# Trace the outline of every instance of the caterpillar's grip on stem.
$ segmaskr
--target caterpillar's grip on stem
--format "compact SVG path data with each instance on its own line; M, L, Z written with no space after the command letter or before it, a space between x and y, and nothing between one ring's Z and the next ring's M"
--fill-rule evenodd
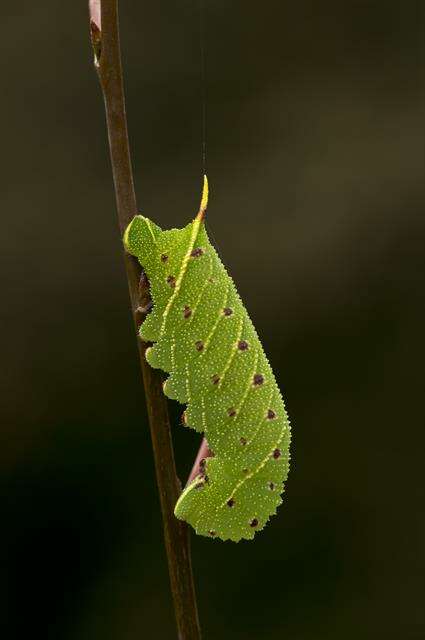
M187 405L184 424L204 434L214 455L203 462L199 473L184 490L175 506L175 515L191 524L198 534L227 540L252 539L256 531L261 530L280 503L289 464L290 427L281 394L256 332L232 281L208 238L203 221L208 200L208 182L205 176L200 210L195 219L184 228L163 231L149 219L139 215L132 220L124 235L125 250L138 258L149 279L153 309L141 326L140 333L144 340L154 344L146 353L148 364L169 374L164 387L164 394Z

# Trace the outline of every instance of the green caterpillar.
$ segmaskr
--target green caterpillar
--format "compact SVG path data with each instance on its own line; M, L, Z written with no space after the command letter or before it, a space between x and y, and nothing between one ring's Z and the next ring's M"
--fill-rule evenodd
M164 231L150 220L140 215L135 216L124 234L125 250L138 258L149 280L153 309L141 326L140 335L143 340L154 343L145 353L149 364L170 374L164 385L164 392L168 397L188 405L183 416L183 423L204 434L214 455L202 461L199 473L182 493L175 507L175 516L186 521L201 535L236 541L253 538L256 531L261 530L280 504L289 466L290 426L281 395L257 334L232 281L209 240L203 223L208 199L208 183L205 176L201 208L196 218L184 228Z

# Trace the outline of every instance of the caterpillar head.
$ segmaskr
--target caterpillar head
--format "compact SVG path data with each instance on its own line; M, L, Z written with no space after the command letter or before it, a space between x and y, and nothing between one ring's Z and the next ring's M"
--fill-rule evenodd
M123 239L125 250L132 255L136 256L144 268L148 272L151 265L155 267L159 262L166 268L170 263L172 256L170 256L170 249L180 244L185 242L186 236L190 235L192 226L202 227L208 203L209 189L207 176L205 174L201 201L199 211L194 221L188 225L183 229L173 229L164 231L157 225L148 218L141 215L136 215L130 223L125 232ZM169 285L173 287L173 273L169 273Z

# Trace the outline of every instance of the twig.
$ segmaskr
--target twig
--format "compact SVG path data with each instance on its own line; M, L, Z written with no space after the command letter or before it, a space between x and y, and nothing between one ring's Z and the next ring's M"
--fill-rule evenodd
M145 357L147 344L138 339L138 347L146 400L164 528L165 543L179 640L200 640L200 630L191 564L189 532L186 524L174 518L174 506L182 489L176 472L166 398L163 393L161 375L147 364ZM114 182L119 225L122 234L137 211L128 139L120 49L118 17L118 0L89 0L91 36L96 67L104 97L111 160ZM143 309L149 296L146 279L141 276L141 270L136 260L125 253L125 264L135 325L137 329L144 318Z

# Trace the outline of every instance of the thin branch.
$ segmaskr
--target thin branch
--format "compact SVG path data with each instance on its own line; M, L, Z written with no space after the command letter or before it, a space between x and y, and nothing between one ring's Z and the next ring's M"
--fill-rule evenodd
M139 357L143 378L146 400L164 528L164 536L179 640L201 640L191 562L189 532L186 523L176 519L173 510L181 491L180 483L176 472L167 405L162 389L162 380L160 374L148 365L145 358L147 344L138 339ZM120 49L117 0L89 0L91 36L96 67L104 97L111 160L114 182L119 225L122 234L137 211L128 139ZM143 311L149 301L148 285L136 260L125 253L124 258L135 325L137 330L145 317Z

